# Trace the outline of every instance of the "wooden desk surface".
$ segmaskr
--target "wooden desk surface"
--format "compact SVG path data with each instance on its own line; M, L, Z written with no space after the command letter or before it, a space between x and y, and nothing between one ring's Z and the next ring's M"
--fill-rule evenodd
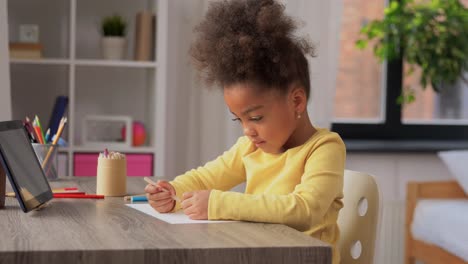
M171 225L126 206L122 197L108 197L103 200L85 199L53 199L46 208L26 214L22 212L15 198L6 198L5 208L0 210L0 263L176 263L331 263L331 247L319 240L315 239L283 225L241 222L210 224ZM80 190L95 194L95 178L91 177L51 182L52 188L75 186L79 186ZM146 182L139 178L128 178L127 190L129 194L141 194ZM11 189L7 182L7 191Z

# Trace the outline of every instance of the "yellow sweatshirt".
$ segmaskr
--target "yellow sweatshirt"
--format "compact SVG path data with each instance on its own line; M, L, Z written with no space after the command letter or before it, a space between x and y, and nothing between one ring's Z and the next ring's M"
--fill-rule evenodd
M333 245L333 263L339 263L339 252L335 249L339 234L337 223L338 212L343 206L342 200L343 178L345 163L345 146L339 135L326 129L320 129L302 145L287 150L279 154L268 154L259 149L246 137L241 137L234 146L216 159L200 167L175 178L171 183L180 197L185 192L196 190L212 190L209 198L208 213L208 219L225 219L284 224ZM246 181L245 193L231 192L227 190ZM176 209L181 208L177 202Z

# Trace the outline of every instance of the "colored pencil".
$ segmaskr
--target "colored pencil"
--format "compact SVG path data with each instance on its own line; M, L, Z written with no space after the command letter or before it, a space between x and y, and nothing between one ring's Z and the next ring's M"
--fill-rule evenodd
M53 194L53 197L56 198L81 198L98 199L104 199L105 197L104 195L90 194Z
M29 136L30 134L30 138L31 138L33 143L37 143L38 141L35 134L34 130L30 122L27 120L29 120L26 116L26 118L23 122L24 126L28 132Z
M78 188L76 187L65 187L63 188L54 188L51 190L56 191L67 191L74 190L78 190Z
M139 196L146 196L146 194L138 194L140 195L136 195L124 196L124 200L126 201L130 201L132 197Z
M48 129L45 135L45 141L44 139L45 143L48 143L50 138L50 129Z
M84 195L87 193L85 192L75 191L71 191L61 192L53 191L53 194L68 194L72 195L70 194L77 195Z
M60 191L54 191L53 189L52 193L55 194L67 194L82 195L86 194L85 192L73 191L68 191L64 192ZM14 192L8 192L4 194L6 195L4 196L9 197L16 197L16 196Z
M40 128L39 126L35 125L33 125L34 130L38 136L39 142L40 144L44 144L44 140L41 133Z
M44 140L45 138L43 130L38 116L36 114L35 116L35 121L37 126L39 127L40 135L42 139L42 144L46 143L45 142Z
M133 203L134 202L147 202L148 200L146 196L132 196L130 201Z
M56 145L63 131L65 125L67 121L67 118L65 117L61 119L58 131L52 143L53 146L50 148L43 162L42 163L42 167L45 168L45 166L47 163L52 153L54 146L57 147Z
M31 124L31 119L30 121L29 117L26 116L26 123L30 125L29 126L32 131L32 133L36 141L36 143L40 143L39 136L36 132L32 123Z

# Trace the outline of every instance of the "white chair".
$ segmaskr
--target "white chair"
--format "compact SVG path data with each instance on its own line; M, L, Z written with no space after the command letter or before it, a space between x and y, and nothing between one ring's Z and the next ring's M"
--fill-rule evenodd
M365 264L373 263L374 252L379 212L379 193L377 184L373 176L360 172L345 170L344 177L344 196L343 201L344 205L339 214L338 221L338 225L340 229L340 239L338 243L338 247L340 251L341 259L341 263L346 264L350 264L354 263Z

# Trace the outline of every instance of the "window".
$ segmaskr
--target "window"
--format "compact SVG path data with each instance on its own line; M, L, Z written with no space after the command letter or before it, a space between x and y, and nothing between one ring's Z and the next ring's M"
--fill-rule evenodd
M416 101L404 107L403 106L402 119L403 124L438 124L442 125L446 124L461 125L468 125L468 84L462 81L461 79L454 84L445 86L441 92L437 93L433 91L432 87L427 87L424 91L418 82L419 78L419 71L416 71L412 76L403 78L403 85L405 86L416 87ZM465 78L468 79L468 74L465 72ZM405 63L404 68L408 67Z
M385 0L372 1L364 0L351 0L343 2L343 14L341 19L340 48L335 103L334 115L336 120L342 122L353 122L378 123L383 121L384 115L382 100L385 94L383 81L384 79L383 71L385 67L376 60L371 49L362 50L358 50L355 45L356 40L358 40L361 27L369 21L382 18L385 5Z
M337 131L344 139L368 139L433 140L457 140L468 139L468 84L461 81L449 92L437 94L428 86L424 91L418 84L419 77L416 72L410 77L403 77L405 66L402 61L393 61L386 64L379 64L373 55L371 49L361 50L357 49L354 44L358 37L361 26L371 20L382 18L387 0L370 1L362 0L344 0L343 5L343 11L340 38L340 53L335 102L334 119L332 130ZM410 104L402 106L396 103L397 99L405 85L409 85L415 89L416 101ZM468 0L461 1L468 6ZM465 76L468 80L468 72Z

